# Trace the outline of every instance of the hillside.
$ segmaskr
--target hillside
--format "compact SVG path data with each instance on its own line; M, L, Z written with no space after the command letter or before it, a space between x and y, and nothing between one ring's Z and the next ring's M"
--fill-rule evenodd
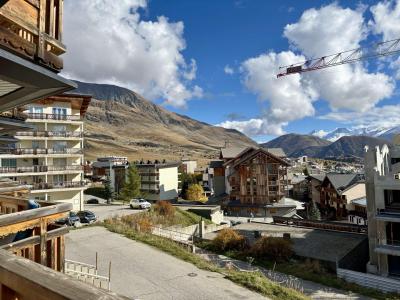
M297 155L306 149L317 147L321 147L326 146L331 144L331 142L317 137L312 135L290 134L286 134L272 140L266 143L261 144L262 147L271 148L282 148L289 157L299 156L303 154Z
M237 131L214 126L169 111L147 100L138 94L127 89L112 85L77 82L79 88L73 92L93 95L93 99L86 115L85 130L85 158L90 159L104 155L121 155L128 156L130 160L141 159L165 159L170 160L191 157L203 161L216 156L219 149L224 146L225 140L235 146L246 146L257 145L254 141Z
M279 147L283 148L289 157L298 157L304 155L311 157L329 159L336 158L363 158L364 148L367 145L371 147L379 146L390 143L386 140L367 136L344 136L332 143L329 141L310 135L288 134L279 137L261 145L264 147Z

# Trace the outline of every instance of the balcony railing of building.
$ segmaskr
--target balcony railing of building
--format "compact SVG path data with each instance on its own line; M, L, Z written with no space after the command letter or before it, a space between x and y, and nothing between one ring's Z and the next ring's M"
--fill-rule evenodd
M37 113L26 113L28 121L30 120L28 119L39 120L48 120L67 121L79 121L83 120L82 116L78 115L73 115L57 114Z
M83 181L64 181L62 182L52 182L44 183L46 182L40 183L34 183L28 184L30 183L24 183L30 185L31 185L33 190L44 190L51 189L78 188L85 187L87 182Z
M24 199L0 195L0 204L3 211L14 211L14 213L0 215L0 295L0 299L8 300L23 299L76 299L80 300L87 299L124 299L112 293L91 286L63 274L65 259L65 240L64 236L68 231L68 227L59 227L54 225L54 221L62 217L72 209L72 205L68 203L57 203L39 202L41 208L29 209L29 202Z
M8 149L10 148L4 149L0 149L0 154L22 155L36 155L57 154L83 154L83 150L79 148L65 148L59 149L37 148L24 148Z
M83 136L83 132L67 131L24 131L22 132L16 132L15 136L19 136L36 137L60 137L67 138L71 137L78 138L82 138Z
M58 56L64 53L66 49L62 42L63 0L38 0L34 1L26 0L8 0L1 3L0 10L0 22L2 25L0 28L0 44L16 54L24 58L46 67L55 72L59 72L63 67L63 60Z
M54 171L83 171L83 167L80 165L55 166L50 165L52 166L34 165L36 166L16 167L0 167L0 173L40 173Z

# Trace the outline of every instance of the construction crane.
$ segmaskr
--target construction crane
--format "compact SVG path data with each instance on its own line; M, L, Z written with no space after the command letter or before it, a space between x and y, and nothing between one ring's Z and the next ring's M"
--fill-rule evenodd
M280 73L276 75L278 78L289 75L307 72L326 68L355 62L372 58L392 55L400 53L400 38L375 44L369 47L363 47L338 53L314 59L308 60L304 62L294 64L280 67Z

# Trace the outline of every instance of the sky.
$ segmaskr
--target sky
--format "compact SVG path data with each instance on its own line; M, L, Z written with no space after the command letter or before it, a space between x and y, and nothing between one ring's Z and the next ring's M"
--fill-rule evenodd
M309 133L314 130L324 133L339 127L357 128L361 127L388 128L400 125L399 81L400 77L400 59L399 55L339 66L322 70L276 78L279 67L326 55L366 46L379 42L400 38L400 0L365 1L338 1L190 0L66 0L65 4L64 31L64 43L68 46L64 59L64 76L88 82L116 84L133 90L167 109L210 124L237 129L260 143L286 133Z

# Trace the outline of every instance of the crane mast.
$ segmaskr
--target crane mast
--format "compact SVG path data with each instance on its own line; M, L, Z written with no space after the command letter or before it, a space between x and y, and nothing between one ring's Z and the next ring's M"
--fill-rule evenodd
M394 55L400 52L400 38L389 41L381 42L368 47L363 47L317 58L294 64L280 67L277 76L278 78L289 75L302 73L326 68L355 62L373 58Z

